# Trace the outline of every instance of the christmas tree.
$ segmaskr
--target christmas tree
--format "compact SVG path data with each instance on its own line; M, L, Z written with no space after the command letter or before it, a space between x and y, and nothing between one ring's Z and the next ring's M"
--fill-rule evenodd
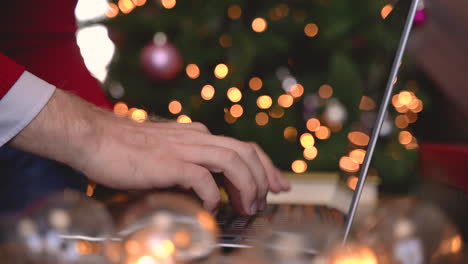
M243 140L254 141L261 145L280 168L300 173L307 171L339 171L344 179L352 186L363 158L383 90L402 29L409 1L401 1L395 4L371 0L351 1L317 0L271 1L217 0L191 1L161 0L147 2L143 0L122 0L109 3L108 18L98 22L106 25L117 49L109 69L109 75L104 85L116 103L115 112L143 122L147 114L185 122L197 121L206 124L212 133L227 135ZM424 108L417 82L413 80L411 62L405 58L396 85L396 92L373 159L372 169L388 186L399 185L406 186L415 180L415 168L418 144L408 127L417 120L417 115Z

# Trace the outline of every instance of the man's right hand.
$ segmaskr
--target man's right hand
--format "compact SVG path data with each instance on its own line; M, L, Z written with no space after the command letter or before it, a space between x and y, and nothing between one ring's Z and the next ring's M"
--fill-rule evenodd
M178 186L195 191L208 210L216 210L220 200L220 193L211 172L225 174L226 187L232 204L242 214L253 214L265 207L267 191L279 192L289 190L289 184L260 147L253 143L242 142L228 137L212 135L205 126L199 123L181 124L173 122L154 122L136 123L91 105L76 97L57 89L49 102L37 117L18 135L12 141L14 147L65 163L85 173L91 180L110 187L122 189L140 189L163 188Z

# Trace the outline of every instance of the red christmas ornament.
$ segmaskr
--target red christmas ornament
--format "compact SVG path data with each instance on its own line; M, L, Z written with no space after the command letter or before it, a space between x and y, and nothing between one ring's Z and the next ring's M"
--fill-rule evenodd
M154 41L144 47L141 52L140 61L142 69L146 74L149 78L155 81L166 81L174 79L181 71L183 67L183 60L177 48L173 45L166 41L163 43L154 42Z
M426 22L427 16L425 5L423 0L419 0L418 4L414 19L414 25L417 26L418 26Z

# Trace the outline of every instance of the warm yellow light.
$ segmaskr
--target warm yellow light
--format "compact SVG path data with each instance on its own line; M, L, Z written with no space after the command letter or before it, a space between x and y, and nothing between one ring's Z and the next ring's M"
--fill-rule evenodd
M146 2L148 0L132 0L135 5L138 6L143 6Z
M404 106L404 105L400 107L396 107L396 111L400 113L404 113L408 112L409 108L408 110L407 106Z
M106 17L111 18L112 18L118 15L119 11L119 7L114 3L110 3L109 2L108 7L106 11Z
M417 113L421 112L423 109L423 102L421 100L417 99L415 100L418 100L418 105L415 107L417 108L411 109L412 112Z
M188 64L186 67L186 73L189 78L194 79L198 78L200 75L200 71L199 67L195 64Z
M280 106L284 108L287 108L291 107L294 101L294 99L291 95L287 94L283 94L279 96L277 101Z
M139 123L143 123L147 119L148 115L146 111L141 109L137 109L131 112L130 118L134 121Z
M135 7L135 6L131 0L119 0L118 5L122 13L127 14L131 12Z
M228 74L229 70L227 65L225 64L219 64L215 67L214 74L218 79L224 79Z
M168 240L165 240L160 243L158 243L152 247L152 252L156 259L165 259L173 255L175 251L175 247L172 241Z
M261 95L263 96L259 96L257 100L257 106L262 109L267 109L271 107L272 105L272 101L271 97L266 95Z
M305 26L304 31L305 35L309 37L315 37L318 33L319 29L317 25L314 23L310 23Z
M352 151L351 151L349 155L349 157L355 161L357 163L361 164L363 163L366 152L365 150L360 149L356 149Z
M91 243L91 242L83 240L78 240L75 245L76 247L77 252L81 255L88 255L93 253L93 247Z
M127 116L128 112L128 107L125 103L121 102L119 102L115 104L113 110L116 115L124 117Z
M313 136L309 133L305 133L301 135L300 140L301 145L305 148L309 148L315 145L315 140Z
M298 133L296 128L289 126L284 129L283 134L284 138L289 141L295 141Z
M260 126L264 126L269 123L269 118L268 114L267 114L264 112L260 112L258 113L257 113L255 117L256 123Z
M361 110L370 111L376 108L376 104L373 99L367 96L362 96L361 99L359 106L360 111Z
M357 186L358 178L359 177L353 176L349 176L346 181L346 183L349 188L353 190L355 190L356 186Z
M458 253L461 249L463 245L463 240L461 236L459 235L457 235L451 239L451 244L450 249L451 253Z
M398 94L398 100L400 104L406 106L411 102L412 98L412 96L410 92L406 91L403 91Z
M398 115L395 119L395 126L398 128L403 129L407 127L408 127L409 121L407 116L405 115Z
M348 133L348 138L350 142L358 146L367 146L369 142L369 138L370 139L368 135L362 132L358 131L356 131Z
M399 94L395 94L397 95L393 95L392 98L392 105L396 108L402 107L403 106L399 101Z
M394 7L390 4L388 4L384 6L381 11L381 17L384 19L386 19L391 12L392 12L393 8Z
M232 105L230 109L230 113L233 117L238 118L241 116L242 116L243 112L243 108L242 106L238 104L233 104L235 105Z
M186 115L181 115L177 118L177 122L180 123L190 123L192 122L191 118Z
M173 114L177 114L181 112L182 108L182 106L180 102L176 100L174 100L169 103L168 108L169 112Z
M228 48L232 46L232 40L231 36L227 34L224 34L220 36L219 40L219 44L224 48Z
M331 136L331 132L329 128L325 126L320 126L315 132L315 136L319 139L323 140L327 139Z
M312 160L315 159L318 153L318 152L317 148L312 146L313 147L307 148L305 148L303 152L303 154L304 158L308 160Z
M240 6L236 5L231 5L228 9L227 11L228 17L234 20L238 19L240 18L242 14L242 10Z
M284 109L278 106L273 106L269 111L269 115L273 118L278 118L276 119L283 117L284 115Z
M215 88L211 85L205 85L201 90L201 95L202 99L207 100L212 100L215 94Z
M138 259L137 264L156 264L157 262L150 256L143 256Z
M339 162L339 167L344 171L353 173L358 171L359 169L359 164L349 157L345 156L341 158Z
M186 230L182 229L180 230L175 231L173 238L174 244L178 246L176 247L186 248L191 245L192 239L191 234Z
M291 169L292 167L293 172L298 173L304 173L307 169L307 163L305 161L301 160L296 160L292 162Z
M405 145L409 144L411 141L413 137L411 133L407 131L401 131L399 134L399 140L400 144Z
M263 18L258 17L260 18L255 18L252 22L252 29L256 32L260 33L265 31L267 27L267 21Z
M235 103L239 102L242 98L242 94L240 90L236 87L230 87L227 92L227 96L230 101Z
M217 231L217 224L215 220L212 215L202 210L197 213L197 219L199 224L206 230L213 232Z
M310 119L306 122L306 126L308 130L312 132L316 132L320 126L321 125L319 120L316 118L312 118Z
M292 84L289 90L290 95L294 97L295 98L301 97L303 95L304 91L304 87L300 84L294 84L293 86Z
M377 258L374 252L369 248L364 246L356 245L350 244L352 245L346 245L341 247L334 250L335 251L332 255L330 259L330 264L378 264Z
M176 0L161 0L161 3L163 7L167 9L171 9L175 7L176 5Z
M261 89L263 85L263 84L262 80L258 77L254 77L249 80L249 85L250 89L254 90L252 91L257 91Z
M319 97L326 99L330 98L333 94L333 89L330 85L326 84L320 86L318 93Z
M419 146L417 142L417 139L414 137L412 137L411 142L409 144L405 145L405 148L409 150L417 149Z
M226 111L224 117L224 118L226 122L226 123L230 124L234 124L237 120L237 118L233 117L230 112L231 111Z
M133 255L139 254L141 249L141 247L139 243L134 240L127 240L124 245L124 249L129 253Z

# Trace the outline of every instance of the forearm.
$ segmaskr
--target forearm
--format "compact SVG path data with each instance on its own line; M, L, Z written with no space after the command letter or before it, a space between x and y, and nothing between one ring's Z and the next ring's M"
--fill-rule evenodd
M98 128L94 124L101 115L105 115L104 111L78 98L59 89L57 89L46 105L36 117L17 135L11 140L10 144L19 149L29 152L70 165L74 167L80 167L80 157L86 160L86 149L94 147L97 142L96 137Z

